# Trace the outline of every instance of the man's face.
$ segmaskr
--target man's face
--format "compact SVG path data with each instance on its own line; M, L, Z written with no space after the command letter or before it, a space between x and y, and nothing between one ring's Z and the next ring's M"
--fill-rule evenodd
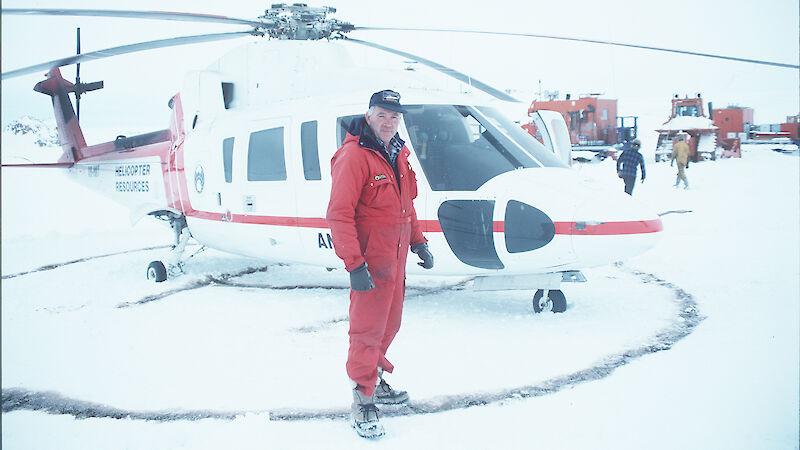
M374 110L372 114L366 113L366 121L376 136L385 144L389 142L392 137L396 134L402 114L398 112L392 111L378 106L374 106Z

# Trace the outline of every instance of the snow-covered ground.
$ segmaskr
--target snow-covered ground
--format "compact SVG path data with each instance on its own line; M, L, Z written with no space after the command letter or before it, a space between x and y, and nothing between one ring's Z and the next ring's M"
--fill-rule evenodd
M344 367L347 345L347 275L341 270L271 264L208 250L191 258L185 275L155 286L143 279L147 262L158 258L172 238L168 228L154 220L130 226L126 210L66 179L58 170L2 169L2 446L9 449L166 448L208 449L229 448L455 448L798 449L800 338L800 158L755 146L744 149L742 158L694 164L687 172L691 190L673 189L675 167L648 162L646 183L637 185L633 194L659 211L682 211L664 215L664 238L654 250L618 265L584 270L589 282L563 286L570 306L565 314L532 314L529 291L474 292L465 278L409 277L403 327L389 353L398 368L388 381L410 391L413 409L388 410L383 420L388 434L378 443L359 439L343 418L351 399ZM576 165L573 170L623 190L610 159L601 163Z

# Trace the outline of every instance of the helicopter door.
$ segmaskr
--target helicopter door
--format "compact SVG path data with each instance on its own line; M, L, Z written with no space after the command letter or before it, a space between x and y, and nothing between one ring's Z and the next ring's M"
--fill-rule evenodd
M231 210L238 209L241 213L241 219L233 219L247 225L240 230L248 244L247 254L268 259L292 260L298 249L297 212L297 195L292 186L291 176L296 172L293 163L293 159L287 156L291 141L289 118L254 122L250 124L245 145L239 146L243 154L241 161L246 166L240 175L245 179L241 181L238 199L232 199Z
M563 117L560 113L553 111L539 110L530 115L537 128L541 133L543 144L548 148L566 165L571 165L572 160L571 155L571 142L569 132Z
M305 256L329 267L339 267L343 264L335 254L331 234L325 219L325 214L330 196L330 159L338 147L334 147L334 122L328 115L317 118L301 118L296 116L292 133L294 138L293 158L296 163L296 171L291 178L295 185L295 191L300 200L297 204L298 226L301 243Z

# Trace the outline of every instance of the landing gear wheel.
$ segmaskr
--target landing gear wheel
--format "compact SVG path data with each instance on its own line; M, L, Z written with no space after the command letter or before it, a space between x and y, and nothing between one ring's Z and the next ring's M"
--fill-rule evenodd
M551 311L554 313L561 313L566 311L567 305L565 296L561 290L548 290L548 298L544 298L544 291L540 289L535 294L532 301L533 307L535 313L540 313L544 311Z
M152 261L149 265L147 269L147 280L153 280L156 282L164 282L167 278L167 271L165 265L160 261Z

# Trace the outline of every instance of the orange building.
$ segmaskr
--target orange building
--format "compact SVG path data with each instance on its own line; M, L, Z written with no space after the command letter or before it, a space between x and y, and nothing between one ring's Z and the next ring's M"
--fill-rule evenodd
M793 116L787 116L786 122L782 123L780 126L781 132L785 132L789 133L789 137L796 142L800 141L800 114Z
M556 111L562 114L568 127L572 145L614 145L617 141L617 99L601 99L594 96L582 97L573 101L568 94L566 100L534 101L529 108L529 113L539 110L547 110Z
M714 109L711 113L713 116L713 124L719 128L717 131L719 137L725 139L739 138L743 139L747 139L752 125L754 124L754 109L746 107L729 106L728 108L722 109Z

